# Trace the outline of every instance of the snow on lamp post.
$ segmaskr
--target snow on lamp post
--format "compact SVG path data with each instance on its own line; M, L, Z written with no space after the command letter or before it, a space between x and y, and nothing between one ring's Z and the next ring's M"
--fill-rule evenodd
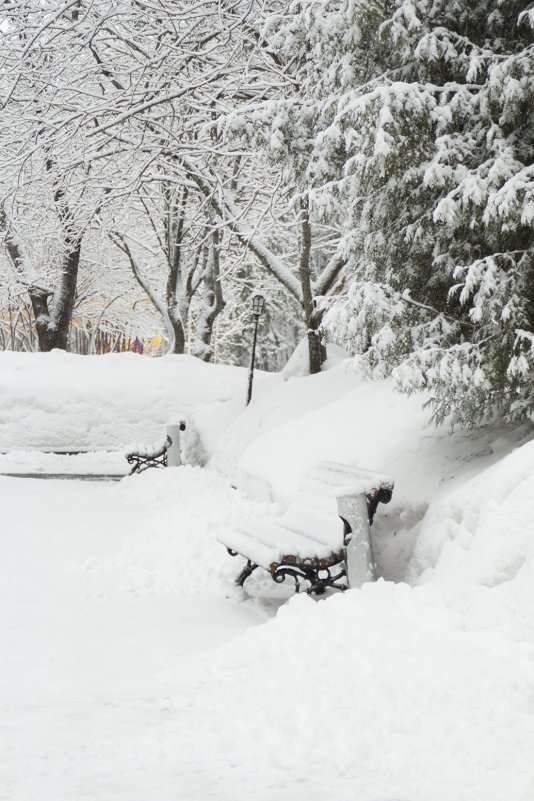
M252 390L255 361L255 356L257 337L259 318L263 310L265 300L262 294L255 294L252 299L252 309L254 317L254 329L252 349L251 360L248 379L248 384L247 405L249 404L252 396Z

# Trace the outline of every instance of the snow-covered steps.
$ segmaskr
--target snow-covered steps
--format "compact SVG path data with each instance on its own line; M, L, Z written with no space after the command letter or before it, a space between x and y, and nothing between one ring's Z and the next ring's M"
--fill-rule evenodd
M258 520L248 518L219 530L218 539L233 555L239 554L247 559L247 565L236 580L241 587L257 566L266 569L278 584L289 575L294 579L297 593L302 579L309 583L308 592L323 592L329 585L343 590L348 586L360 586L365 580L374 580L374 565L369 530L378 502L389 502L393 489L393 481L388 477L352 466L329 462L321 462L310 469L303 478L297 495L284 514Z

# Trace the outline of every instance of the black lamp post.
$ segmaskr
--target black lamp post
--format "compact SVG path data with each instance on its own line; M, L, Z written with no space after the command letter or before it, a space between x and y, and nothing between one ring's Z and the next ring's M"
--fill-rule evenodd
M252 299L252 309L254 317L254 329L252 351L250 367L249 371L248 384L247 405L249 404L252 396L253 374L254 374L255 356L259 318L263 310L265 300L262 294L255 294Z

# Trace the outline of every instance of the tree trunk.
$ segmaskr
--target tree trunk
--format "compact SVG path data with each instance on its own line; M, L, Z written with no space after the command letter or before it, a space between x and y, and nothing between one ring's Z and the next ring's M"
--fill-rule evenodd
M169 350L170 353L177 354L182 354L185 352L186 334L182 321L171 314L169 318L174 334L172 346Z
M74 244L72 249L65 257L59 286L53 297L54 305L52 316L49 325L49 339L52 348L67 350L69 333L74 308L82 242L80 237Z
M36 287L30 287L28 291L35 320L39 351L42 352L48 352L55 346L50 325L51 321L51 316L48 301L51 293L47 290Z
M40 352L47 352L55 348L67 350L69 333L74 306L81 249L81 237L74 245L73 249L65 257L61 276L58 288L53 294L53 308L50 312L49 303L50 292L37 287L30 287L28 291L31 301L34 314Z
M144 273L139 262L130 248L123 236L115 232L110 232L109 236L111 239L127 257L133 274L138 283L161 316L170 342L169 352L174 352L175 345L174 340L174 328L165 303L157 294L151 285L147 277Z
M185 212L188 196L187 187L180 190L178 197L173 199L171 189L164 184L164 196L166 212L164 221L165 225L165 247L169 270L166 291L166 303L169 320L174 336L170 352L177 354L185 353L187 319L189 311L190 299L183 298L184 292L182 252L185 218Z
M74 241L71 249L64 258L62 271L57 290L53 293L49 290L34 284L29 284L28 291L35 320L39 351L48 352L54 348L67 349L69 332L74 306L81 250L81 236ZM5 242L8 254L17 272L24 276L24 259L20 245L17 239L9 229L4 208L0 207L0 226L6 228ZM48 300L53 296L53 306L52 311Z
M308 341L309 363L310 375L321 372L321 366L326 357L326 351L321 340L320 326L322 318L322 314L316 312L314 305L311 283L311 228L309 218L309 197L305 194L301 199L300 204L302 216L301 221L301 238L300 249L299 272L302 294L302 302Z
M220 280L220 232L214 229L211 236L212 240L204 274L204 289L202 305L197 324L194 355L207 362L211 361L213 354L211 343L214 321L225 306Z

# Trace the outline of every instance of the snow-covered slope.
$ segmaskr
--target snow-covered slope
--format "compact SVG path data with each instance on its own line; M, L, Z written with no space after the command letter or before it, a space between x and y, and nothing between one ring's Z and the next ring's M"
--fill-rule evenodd
M455 600L462 604L464 596L474 588L482 588L482 595L488 598L487 588L500 588L498 595L500 601L513 598L519 592L522 596L517 611L523 606L525 618L534 633L534 495L534 441L530 441L473 478L433 502L423 522L410 568L410 576L419 584L435 584L451 601Z
M266 501L276 501L283 509L297 492L298 484L307 468L321 460L341 461L391 475L395 481L394 500L386 507L381 507L373 528L375 552L381 574L389 579L402 580L422 521L430 505L499 460L532 434L531 428L506 429L502 426L489 426L469 431L461 430L451 432L448 426L435 427L422 407L425 397L421 395L404 396L394 392L389 382L364 382L355 375L350 363L344 363L316 376L298 377L264 386L247 409L238 416L218 441L211 465L231 476L234 483L247 495Z
M392 474L396 482L396 496L402 503L423 501L438 490L440 484L478 471L506 453L526 432L522 430L507 431L501 427L452 432L447 426L435 427L422 407L425 397L421 395L404 396L394 392L389 382L364 382L357 378L349 366L341 366L316 376L292 379L286 383L269 385L249 408L234 421L228 433L220 440L212 464L233 469L240 486L251 492L266 492L272 499L286 503L293 496L303 472L315 462L325 459L357 464L362 467Z

